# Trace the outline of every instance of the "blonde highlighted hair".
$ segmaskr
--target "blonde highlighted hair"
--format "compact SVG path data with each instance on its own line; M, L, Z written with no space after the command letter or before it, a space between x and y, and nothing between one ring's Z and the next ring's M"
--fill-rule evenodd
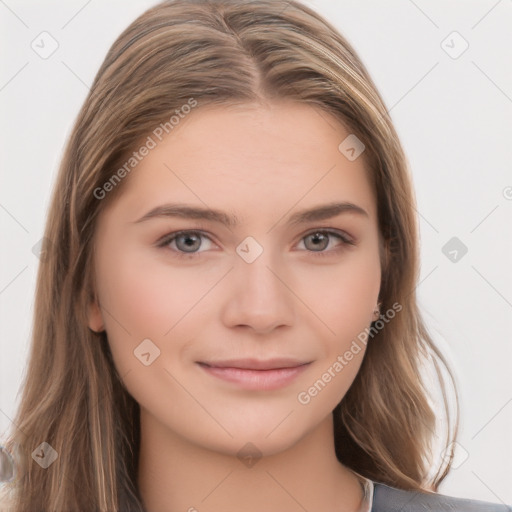
M403 309L369 341L361 368L347 394L334 410L335 446L337 458L363 476L397 488L428 492L436 490L451 468L453 453L444 459L433 475L433 443L437 438L436 414L421 370L425 364L433 368L442 392L446 424L446 447L457 437L459 418L458 399L454 427L442 369L447 370L452 386L456 385L447 363L430 336L417 305L415 290L419 276L419 240L414 196L408 163L387 110L368 72L348 41L326 19L295 0L173 0L160 3L140 15L115 41L104 59L69 137L52 196L45 229L46 252L38 271L30 355L22 386L21 400L5 447L14 455L18 478L11 483L13 512L50 511L54 512L85 511L120 512L144 510L137 486L137 469L140 438L138 404L128 393L114 367L106 334L89 331L87 311L93 295L92 241L99 213L123 191L123 180L101 200L96 191L107 183L141 141L192 98L201 106L293 100L319 108L334 116L366 145L365 158L377 202L379 228L385 244L382 256L381 310L385 311L397 302ZM59 455L50 468L42 469L30 455L45 440Z

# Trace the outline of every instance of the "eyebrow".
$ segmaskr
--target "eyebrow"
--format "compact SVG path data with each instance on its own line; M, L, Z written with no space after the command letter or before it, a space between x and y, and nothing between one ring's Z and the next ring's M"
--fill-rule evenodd
M200 219L219 223L231 228L236 227L240 222L236 215L231 215L226 212L214 209L191 206L184 204L169 203L155 207L133 223L140 223L155 218L173 218ZM300 210L289 217L287 224L292 226L304 223L329 219L347 213L353 213L370 218L367 212L361 207L350 202L335 202L330 204L320 205L312 208Z

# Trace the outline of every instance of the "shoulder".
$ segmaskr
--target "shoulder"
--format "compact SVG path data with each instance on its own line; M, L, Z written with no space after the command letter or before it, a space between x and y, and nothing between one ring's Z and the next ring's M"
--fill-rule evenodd
M402 512L424 512L428 510L439 512L512 512L512 506L471 499L453 497L440 494L431 494L415 491L407 491L394 488L381 483L374 482L373 504L372 509L373 512L395 512L398 510Z

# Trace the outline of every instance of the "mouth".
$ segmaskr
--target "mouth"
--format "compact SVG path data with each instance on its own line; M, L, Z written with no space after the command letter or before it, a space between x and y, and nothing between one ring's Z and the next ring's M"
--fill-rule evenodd
M311 361L302 361L297 359L287 358L277 358L265 360L260 360L252 358L247 358L245 359L221 360L216 361L200 362L199 363L210 367L221 368L235 368L249 370L272 370L286 368L295 368L309 363Z
M273 359L264 361L253 359L245 359L241 360L222 361L202 362L196 363L209 375L236 385L244 389L251 390L273 390L282 388L288 385L299 375L309 367L311 361L301 361L293 359Z

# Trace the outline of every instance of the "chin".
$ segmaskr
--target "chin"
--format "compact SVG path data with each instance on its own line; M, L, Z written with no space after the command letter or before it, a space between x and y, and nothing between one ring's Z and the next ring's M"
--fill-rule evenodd
M232 438L225 435L219 434L215 440L209 435L210 444L204 447L223 454L238 458L243 462L244 457L253 457L257 458L270 456L279 454L291 448L298 442L308 434L307 429L300 430L296 424L285 426L283 424L276 427L279 422L274 422L272 426L265 424L256 428L254 424L241 425L237 428L229 428ZM204 440L207 436L203 437L203 445Z

